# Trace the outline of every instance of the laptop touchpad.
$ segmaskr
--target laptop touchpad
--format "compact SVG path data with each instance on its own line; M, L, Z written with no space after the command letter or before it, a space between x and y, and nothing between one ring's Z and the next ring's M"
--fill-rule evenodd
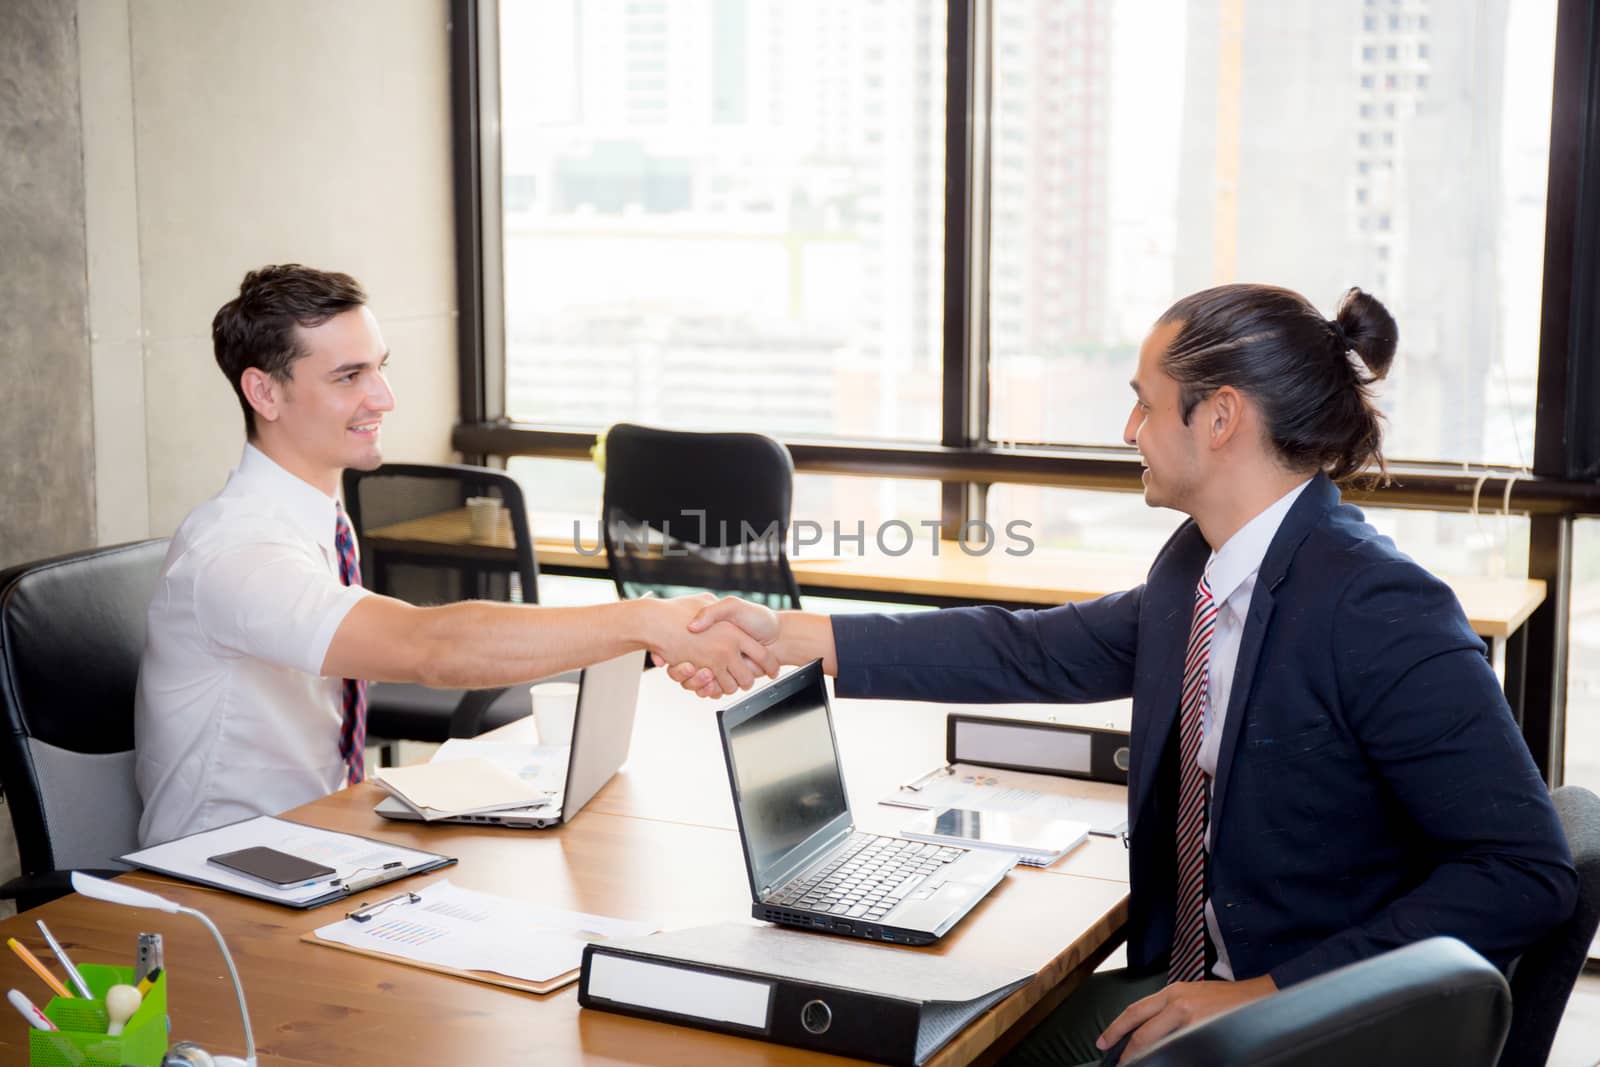
M972 899L981 895L982 890L978 887L965 884L947 882L919 900L917 891L886 917L885 921L895 925L934 930L951 914L967 906Z

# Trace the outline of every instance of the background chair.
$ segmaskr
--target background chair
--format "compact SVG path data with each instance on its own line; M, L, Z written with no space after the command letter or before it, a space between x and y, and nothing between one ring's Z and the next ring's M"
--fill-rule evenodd
M0 897L14 898L22 910L70 892L66 872L77 868L108 874L127 869L113 858L138 848L137 829L142 807L134 779L134 702L136 681L147 628L147 613L167 550L167 540L152 540L79 552L0 571L0 709L6 725L0 740L0 779L18 843L23 875L0 887Z
M1452 1067L1489 1067L1496 1062L1511 1022L1511 996L1504 978L1496 968L1460 941L1438 936L1335 970L1175 1033L1126 1063L1142 1067L1241 1067L1270 1064L1274 1067L1347 1067L1351 1065L1448 1064Z
M1542 1067L1546 1062L1569 997L1593 941L1600 918L1600 797L1582 787L1568 786L1553 790L1552 797L1579 874L1578 902L1574 915L1527 950L1511 970L1512 1026L1498 1067Z
M786 447L767 436L750 433L695 433L664 430L624 423L612 426L605 436L605 478L601 530L619 597L632 598L650 592L664 597L702 591L745 597L774 608L799 608L799 591L785 551L792 499L793 463Z
M520 486L503 471L464 465L386 464L372 471L345 470L343 481L345 507L360 546L363 584L373 591L422 606L474 599L536 603L538 574L527 510ZM402 683L373 683L368 689L368 736L384 750L384 763L392 763L393 748L385 742L404 739L439 743L451 737L469 737L531 713L526 686L480 690L447 690ZM500 498L513 556L471 544L453 545L412 542L404 549L374 548L369 539L371 530L465 507L468 498L478 496Z

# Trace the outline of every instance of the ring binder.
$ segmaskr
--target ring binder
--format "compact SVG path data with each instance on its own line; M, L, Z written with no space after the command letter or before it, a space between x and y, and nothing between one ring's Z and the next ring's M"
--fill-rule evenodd
M959 713L947 715L946 762L972 764L1124 785L1128 782L1130 740L1128 732L1111 729Z
M913 1067L925 1062L973 1020L1029 981L1032 976L1012 969L978 968L939 956L806 934L779 928L727 924L586 946L580 975L579 1003L585 1008L689 1026L824 1052Z

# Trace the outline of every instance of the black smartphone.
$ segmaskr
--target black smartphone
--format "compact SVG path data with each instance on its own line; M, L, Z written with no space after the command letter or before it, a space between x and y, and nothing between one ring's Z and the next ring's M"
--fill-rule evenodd
M281 889L298 888L333 876L337 873L333 868L265 846L257 846L208 857L208 862Z

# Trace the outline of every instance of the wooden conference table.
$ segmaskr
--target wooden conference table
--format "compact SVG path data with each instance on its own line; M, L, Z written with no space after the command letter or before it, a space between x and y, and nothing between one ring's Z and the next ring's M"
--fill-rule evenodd
M222 930L240 967L263 1067L373 1063L391 1067L436 1067L440 1064L781 1064L851 1062L772 1044L578 1009L575 985L538 997L302 942L300 934L339 919L351 901L300 912L135 871L128 880L208 913ZM714 705L683 694L658 670L645 675L630 762L570 825L542 832L390 823L371 813L382 792L369 783L288 812L295 820L456 855L460 864L354 897L368 903L437 879L562 908L648 921L663 929L749 919L749 893L713 713ZM1009 1044L1003 1037L1030 1013L1042 1014L1114 947L1126 908L1126 856L1120 841L1093 837L1050 870L1016 870L939 945L925 950L877 945L879 951L925 952L1032 971L1036 980L975 1021L932 1061L942 1067L992 1057ZM0 937L15 937L44 953L33 919L43 918L76 962L131 963L138 931L164 934L174 1040L195 1039L214 1052L241 1053L243 1044L231 985L209 934L194 919L126 908L70 896L0 923ZM870 829L895 830L911 813L875 804L881 795L943 761L943 706L841 701L834 717L857 821ZM11 953L0 953L0 981L43 1003L43 986ZM20 1018L0 1025L0 1064L26 1062L26 1031ZM1126 707L1108 705L1076 709L1029 709L1028 714L1074 715L1079 721L1126 724ZM532 735L531 722L506 727L507 738Z
M817 560L793 559L790 564L802 592L812 595L943 606L982 603L1035 608L1088 600L1143 583L1150 560L1118 554L1041 548L1023 556L1009 556L999 546L982 556L969 555L956 541L941 541L935 554L924 537L902 556L875 553ZM1503 647L1507 699L1518 722L1522 722L1526 621L1546 598L1545 582L1533 579L1441 576L1455 593L1475 633L1487 640L1491 661ZM462 508L366 531L368 547L402 558L442 554L503 564L510 560L514 545L508 517L504 516L493 540L472 541L467 510ZM535 537L535 552L541 572L602 578L610 572L603 547L568 537Z

